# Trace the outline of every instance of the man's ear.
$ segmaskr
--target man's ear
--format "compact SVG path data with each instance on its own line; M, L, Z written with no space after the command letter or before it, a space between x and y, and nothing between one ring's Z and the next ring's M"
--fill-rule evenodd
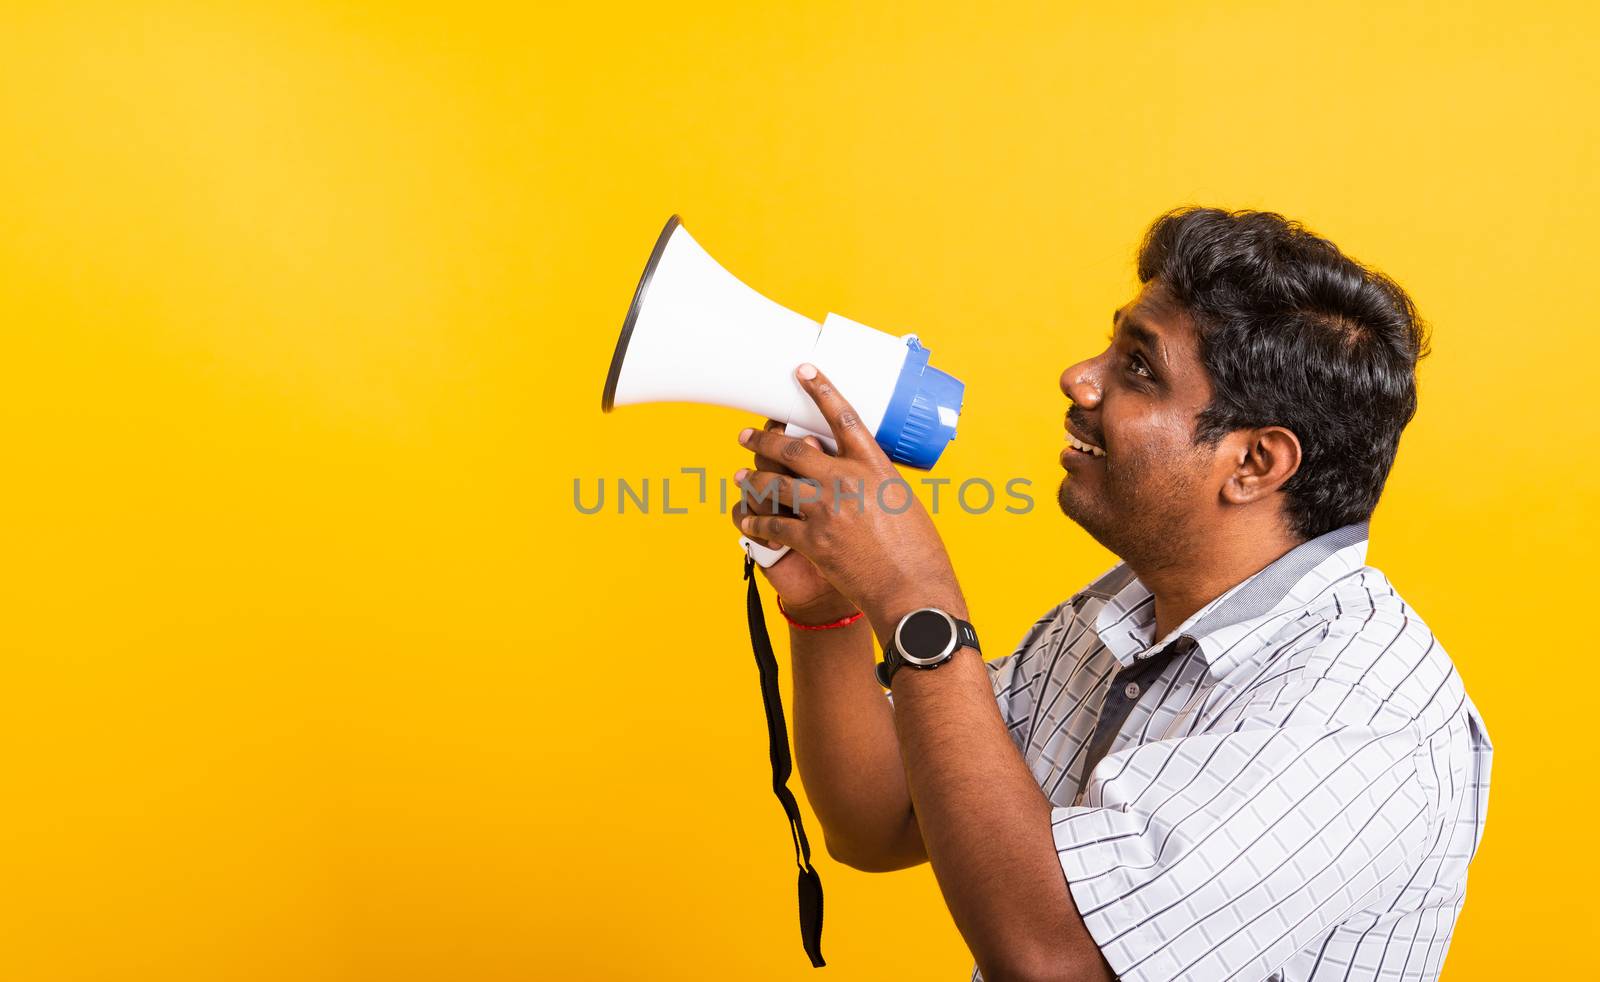
M1229 439L1234 465L1221 490L1223 500L1229 504L1244 505L1266 498L1277 491L1299 468L1301 457L1301 448L1297 437L1288 429L1276 426L1234 432Z

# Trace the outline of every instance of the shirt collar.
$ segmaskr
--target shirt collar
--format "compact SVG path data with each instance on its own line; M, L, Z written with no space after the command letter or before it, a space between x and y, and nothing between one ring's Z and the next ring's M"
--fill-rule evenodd
M1196 643L1212 677L1223 678L1236 664L1254 654L1253 647L1241 643L1264 622L1277 614L1306 605L1331 581L1365 565L1368 540L1368 522L1361 522L1336 529L1298 545L1261 570L1210 601L1158 642L1153 636L1155 627L1154 596L1124 563L1117 565L1083 592L1106 600L1095 621L1096 635L1124 668L1162 649L1171 641L1185 637Z

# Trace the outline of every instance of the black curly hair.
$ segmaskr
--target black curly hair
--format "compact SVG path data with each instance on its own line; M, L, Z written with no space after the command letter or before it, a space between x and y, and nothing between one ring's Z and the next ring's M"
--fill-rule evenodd
M1403 431L1417 410L1416 364L1428 351L1428 335L1409 296L1388 277L1347 257L1334 244L1276 213L1185 207L1162 216L1148 229L1137 258L1140 283L1155 281L1194 319L1201 356L1215 395L1197 419L1195 442L1212 445L1233 430L1275 425L1285 427L1301 441L1300 469L1283 485L1290 528L1305 539L1369 518L1379 499Z

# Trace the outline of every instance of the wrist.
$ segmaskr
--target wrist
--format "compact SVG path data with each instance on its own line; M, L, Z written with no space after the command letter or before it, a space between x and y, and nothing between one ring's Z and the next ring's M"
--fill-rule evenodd
M781 611L792 626L809 627L831 625L860 613L856 607L840 595L825 596L804 604L794 604L784 600L780 595L778 599Z

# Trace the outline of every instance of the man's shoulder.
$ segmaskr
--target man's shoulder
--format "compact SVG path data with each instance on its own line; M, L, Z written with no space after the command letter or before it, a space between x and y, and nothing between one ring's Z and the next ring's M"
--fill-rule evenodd
M1379 568L1364 565L1337 580L1308 601L1298 618L1285 626L1303 639L1281 657L1296 668L1301 682L1325 681L1352 687L1374 706L1385 706L1414 718L1456 705L1465 693L1450 657L1422 615L1407 602Z

